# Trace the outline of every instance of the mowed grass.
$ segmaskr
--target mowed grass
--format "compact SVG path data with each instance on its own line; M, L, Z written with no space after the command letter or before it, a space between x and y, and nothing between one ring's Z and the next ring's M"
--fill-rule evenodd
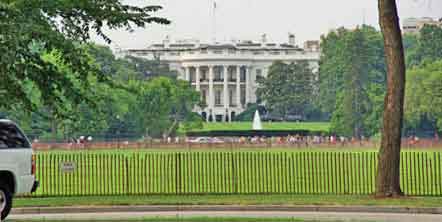
M186 222L305 222L309 221L314 222L319 222L316 220L307 220L290 217L285 217L269 218L263 217L259 218L247 217L231 217L227 216L221 217L199 217L177 216L170 216L148 217L150 216L140 218L136 216L132 216L132 218L129 217L124 219L125 222ZM69 220L57 220L35 219L29 220L13 220L13 222L26 222L30 221L53 222L66 222ZM123 220L119 219L106 218L101 220L99 219L91 220L80 220L84 222L103 221L117 221L121 222ZM331 220L327 222L332 222Z
M406 197L395 199L378 199L368 195L303 195L281 194L267 195L261 194L259 195L158 195L124 196L99 196L77 197L58 197L36 198L17 198L14 203L14 207L52 207L85 206L110 206L117 205L124 206L147 205L280 205L295 206L302 205L325 206L390 206L413 207L442 207L442 197Z
M315 131L328 132L330 128L330 123L326 122L298 122L300 123L294 122L263 122L263 130L304 130ZM229 130L233 131L248 130L252 130L253 122L232 122L230 123L218 122L215 123L204 123L203 129L199 129L191 130L196 132L207 131L222 131Z
M87 196L142 195L160 194L175 195L206 194L295 194L299 195L310 194L322 195L327 194L365 195L374 193L377 162L377 153L372 151L303 151L296 150L288 152L265 151L229 152L174 152L112 151L58 152L37 153L37 177L41 183L41 187L34 196L41 197ZM442 157L440 152L408 151L402 153L401 168L402 187L406 194L433 196L442 195ZM66 165L74 166L74 171L64 172Z

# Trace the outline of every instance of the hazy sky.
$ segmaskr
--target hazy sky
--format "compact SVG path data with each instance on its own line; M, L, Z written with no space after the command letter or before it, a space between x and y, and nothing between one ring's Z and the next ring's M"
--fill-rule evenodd
M259 40L262 33L266 33L270 40L278 42L287 42L287 36L289 32L295 33L298 45L306 40L319 39L321 35L326 33L331 29L342 26L353 27L364 22L378 27L377 0L217 0L216 27L217 41L227 41L233 39ZM116 46L123 48L142 48L153 43L161 42L169 34L172 39L191 38L197 38L205 42L211 41L213 37L213 0L125 0L124 3L140 5L160 5L165 8L155 15L165 17L171 20L172 24L167 26L161 25L151 25L144 29L138 29L131 34L124 31L108 31ZM442 17L442 0L397 0L401 19L409 17L421 17L425 16L437 18Z

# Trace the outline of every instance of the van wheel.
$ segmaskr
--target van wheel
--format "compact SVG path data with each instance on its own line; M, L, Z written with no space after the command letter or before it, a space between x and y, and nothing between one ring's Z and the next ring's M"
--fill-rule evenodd
M9 186L6 185L2 183L0 183L0 203L1 221L2 221L8 216L11 210L12 206L12 194L11 194Z

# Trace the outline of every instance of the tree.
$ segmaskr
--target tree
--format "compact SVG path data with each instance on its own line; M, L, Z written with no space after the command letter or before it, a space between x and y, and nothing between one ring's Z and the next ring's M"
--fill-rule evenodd
M433 25L425 25L421 30L420 32L419 43L418 53L421 59L421 61L428 61L426 60L433 61L441 59L442 59L442 27L440 27Z
M267 78L258 79L259 87L257 91L257 95L266 105L268 109L283 116L290 114L293 114L305 116L305 111L310 103L313 95L314 79L314 74L312 70L309 66L308 62L304 61L298 62L299 63L286 64L281 61L276 61L270 66Z
M364 25L353 30L349 30L341 28L336 31L331 32L326 36L322 38L323 52L320 60L319 97L319 105L322 111L331 115L332 131L341 135L359 137L363 135L370 136L378 132L381 125L382 101L385 91L385 84L386 74L384 58L384 49L381 35L375 28Z
M343 74L344 65L349 58L345 57L342 50L346 44L344 40L349 31L344 28L339 28L338 30L330 32L325 36L321 37L321 53L319 73L319 106L323 112L328 114L330 117L336 108L336 100L339 93L343 87Z
M403 124L405 79L405 75L406 71L403 44L396 2L395 0L378 0L380 26L384 37L384 41L387 69L387 93L385 99L381 145L379 153L379 157L378 170L376 184L376 195L380 197L394 197L403 195L400 185L400 167L401 137L402 128Z
M42 103L52 107L57 114L66 111L62 101L69 100L75 105L85 102L93 104L94 100L87 96L87 90L91 88L89 80L93 76L99 81L107 81L107 77L91 63L87 53L80 43L86 43L90 38L90 33L95 33L108 42L111 41L103 31L104 26L113 29L125 28L130 31L133 26L144 27L150 23L169 24L168 20L150 15L162 8L158 6L136 7L123 4L119 0L95 1L61 0L57 1L49 0L9 0L0 2L0 96L7 99L0 100L0 107L8 109L16 105L21 105L28 110L36 110L36 105L31 98L32 96L23 85L28 84L38 90ZM59 56L59 63L61 63L73 72L69 76L51 62L44 59L42 55L56 52Z
M430 123L433 130L438 131L442 131L442 60L435 62L428 62L418 67L413 68L407 72L407 78L405 102L405 111L406 121L411 128L418 129L422 124L420 123Z
M333 113L332 122L332 128L334 128L336 132L342 135L360 137L363 132L363 122L364 116L369 110L369 102L367 90L368 73L370 64L367 63L369 54L366 50L369 46L365 45L365 37L361 30L357 29L356 31L352 32L347 35L346 43L343 50L344 57L352 57L351 61L343 64L343 86L342 90L338 95L338 99L336 102L337 110Z
M424 62L431 62L442 59L442 28L434 25L424 25L424 27L420 30L419 35L404 35L404 48L406 56L407 67L410 68L421 65Z
M199 93L194 90L186 81L171 79L167 77L158 77L148 81L143 81L133 82L134 86L138 91L136 101L131 107L132 112L141 114L134 117L138 123L139 131L143 133L143 135L153 137L168 136L176 131L181 123L189 125L189 122L198 122L192 112L193 107L198 103L200 98Z

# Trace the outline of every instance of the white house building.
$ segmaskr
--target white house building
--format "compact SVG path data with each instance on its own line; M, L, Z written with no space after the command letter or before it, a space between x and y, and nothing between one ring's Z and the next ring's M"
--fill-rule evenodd
M266 77L270 66L276 59L289 63L303 60L308 61L313 70L318 71L320 53L318 41L308 41L302 49L295 45L295 36L290 34L288 43L279 44L267 42L267 38L264 34L260 42L246 41L240 41L222 44L202 44L197 40L186 40L171 42L168 37L160 44L154 44L145 49L135 49L125 50L123 54L152 59L159 59L168 63L171 69L178 71L179 78L189 81L192 86L201 93L202 99L205 103L206 107L196 107L195 111L208 121L230 121L237 115L245 111L247 104L256 102L257 78Z

